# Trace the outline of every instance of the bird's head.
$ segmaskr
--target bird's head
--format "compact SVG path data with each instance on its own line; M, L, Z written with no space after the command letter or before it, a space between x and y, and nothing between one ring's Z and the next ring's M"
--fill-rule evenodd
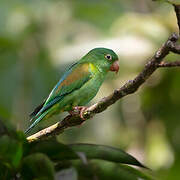
M100 71L106 72L111 71L115 71L117 73L119 70L118 56L117 55L113 50L105 48L95 48L88 52L88 54L82 59L85 59L92 63L100 69Z

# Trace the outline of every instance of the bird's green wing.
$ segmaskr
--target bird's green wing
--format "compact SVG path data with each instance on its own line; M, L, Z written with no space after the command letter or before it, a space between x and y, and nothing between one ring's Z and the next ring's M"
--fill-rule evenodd
M69 95L76 90L80 89L83 85L91 79L93 75L93 69L89 63L85 63L81 64L78 64L72 67L67 71L54 88L51 92L49 96L42 107L39 112L38 111L34 117L36 117L38 116L57 103L58 103L62 100L64 96Z

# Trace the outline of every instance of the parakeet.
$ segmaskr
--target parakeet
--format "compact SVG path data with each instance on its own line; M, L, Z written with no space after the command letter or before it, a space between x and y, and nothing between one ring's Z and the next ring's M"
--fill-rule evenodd
M47 99L32 112L30 116L33 122L30 127L24 132L27 133L42 120L50 117L55 114L66 111L72 113L74 109L83 110L82 106L86 105L90 100L92 100L97 93L104 80L106 76L109 71L113 71L118 72L119 69L118 58L117 54L113 50L104 48L95 48L90 51L83 57L78 61L71 66L64 74L56 85L52 90Z

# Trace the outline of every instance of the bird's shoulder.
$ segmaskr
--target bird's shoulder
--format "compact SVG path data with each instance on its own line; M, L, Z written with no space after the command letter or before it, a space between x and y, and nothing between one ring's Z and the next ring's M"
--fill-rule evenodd
M79 88L80 87L86 82L90 79L91 79L95 70L95 66L89 63L77 63L70 67L68 70L62 77L53 89L50 94L45 104L46 104L55 97L58 96L62 96L69 93L74 90Z
M93 65L89 63L79 63L81 64L77 64L70 69L69 70L67 74L61 79L59 84L57 84L56 89L56 90L60 90L63 86L68 86L74 84L76 82L83 81L83 79L89 78L94 74L92 73L96 70L95 69L94 65Z

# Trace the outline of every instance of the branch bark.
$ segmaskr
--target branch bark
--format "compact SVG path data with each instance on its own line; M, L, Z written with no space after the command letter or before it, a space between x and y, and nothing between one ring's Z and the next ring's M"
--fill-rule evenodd
M174 5L173 4L174 8L176 14L178 27L179 29L180 30L180 5ZM179 30L179 34L180 32Z
M180 65L180 61L176 61L172 62L162 62L156 66L161 67L169 67L167 68L172 67L179 67Z
M83 120L80 116L80 112L77 112L73 115L69 115L62 120L51 126L38 132L35 134L28 137L27 136L27 140L30 142L43 139L48 137L51 136L57 135L61 133L66 129L70 127L79 125L91 118L98 113L100 113L104 111L110 106L120 99L124 97L137 91L140 86L149 78L156 69L164 67L175 67L180 66L180 61L172 62L164 62L163 59L171 52L178 54L180 54L180 46L177 42L179 38L178 34L173 33L168 39L158 50L154 55L146 64L142 71L132 80L130 80L121 87L121 88L114 90L114 92L108 96L101 99L100 101L93 105L87 108L83 113ZM179 5L178 7L174 5L177 18L179 27L180 29L180 9Z

